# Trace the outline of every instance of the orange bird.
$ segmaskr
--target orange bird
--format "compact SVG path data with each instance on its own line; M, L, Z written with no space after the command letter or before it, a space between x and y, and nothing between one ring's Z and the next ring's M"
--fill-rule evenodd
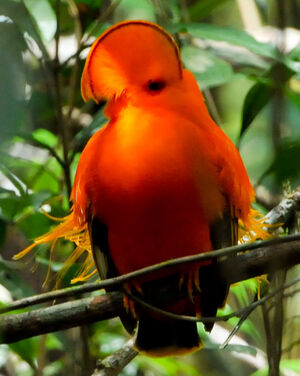
M126 273L174 258L206 252L237 243L245 234L262 233L261 224L251 206L255 195L239 153L231 141L214 122L207 111L202 94L192 73L183 68L178 48L171 35L157 25L146 21L126 21L111 27L94 42L87 58L81 81L82 94L85 101L91 99L98 103L104 99L108 102L105 111L108 123L89 140L80 158L71 196L73 204L72 211L56 229L38 239L17 257L22 256L38 244L64 237L76 242L78 248L68 261L69 265L86 250L88 256L81 274L75 281L84 279L94 272L93 258L102 279ZM137 349L151 355L179 354L197 349L200 343L195 323L168 319L144 311L139 313L137 307L137 322L124 324L132 332L136 323L135 343ZM187 279L189 292L182 302L166 308L180 314L215 315L218 308L224 305L229 286L220 286L216 297L197 289L197 275L199 264L193 268L180 268L181 280ZM198 304L191 303L191 294L198 297ZM206 329L211 330L213 324L207 324Z

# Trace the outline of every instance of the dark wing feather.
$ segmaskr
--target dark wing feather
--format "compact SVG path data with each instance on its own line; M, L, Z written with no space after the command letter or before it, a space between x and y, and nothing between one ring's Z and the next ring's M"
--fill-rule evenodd
M210 237L214 250L227 247L237 244L238 240L238 219L236 216L234 207L231 207L223 212L223 216L215 221L210 227ZM202 316L215 316L218 308L222 308L225 304L229 289L230 286L216 278L207 277L210 278L209 288L207 290L203 290L202 295L202 299L203 303L202 308ZM213 323L206 323L205 327L208 332L213 328ZM216 284L215 281L219 281Z
M108 235L108 229L106 225L101 222L98 218L94 217L93 219L89 221L89 230L92 247L93 256L99 274L101 279L113 278L119 275L116 269L110 253ZM129 333L133 333L135 328L136 328L137 322L131 314L123 314L120 318L124 326Z

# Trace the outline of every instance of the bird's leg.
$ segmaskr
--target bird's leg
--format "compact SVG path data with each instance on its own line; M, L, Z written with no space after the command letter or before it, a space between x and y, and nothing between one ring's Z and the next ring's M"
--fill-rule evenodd
M137 317L137 313L136 313L134 301L128 296L126 295L126 291L131 295L135 294L134 293L134 291L136 291L141 295L143 295L143 292L141 287L139 283L135 281L132 281L132 282L124 284L125 294L123 297L123 304L126 311L128 313L130 312L132 316L136 319Z
M199 274L200 267L197 263L197 265L193 266L189 272L188 273L188 284L187 282L188 288L188 293L191 298L192 296L192 303L193 301L196 317L201 317L201 289L200 285Z
M200 303L201 299L200 295L201 291L199 276L200 265L196 265L192 266L188 271L184 271L180 273L179 288L181 289L183 284L186 280L189 299L190 299L194 306L196 316L199 317L201 316L201 305Z

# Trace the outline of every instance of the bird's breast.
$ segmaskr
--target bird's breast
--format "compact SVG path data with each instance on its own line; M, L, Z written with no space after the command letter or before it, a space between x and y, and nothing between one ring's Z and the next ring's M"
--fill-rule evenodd
M171 258L197 253L211 249L209 234L209 222L223 211L224 201L209 155L205 153L205 145L201 145L201 134L193 124L170 117L142 113L128 114L117 122L109 124L101 136L96 161L89 175L91 177L86 188L89 202L93 203L92 212L108 226L110 247L114 261L120 273L124 273Z

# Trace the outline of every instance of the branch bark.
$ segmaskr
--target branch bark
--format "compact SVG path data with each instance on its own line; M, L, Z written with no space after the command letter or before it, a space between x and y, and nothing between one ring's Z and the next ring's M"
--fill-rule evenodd
M12 343L20 340L38 335L79 326L90 323L108 319L118 316L123 310L123 304L122 293L118 292L113 292L108 294L67 302L48 307L35 310L28 312L11 315L2 315L0 322L0 343Z
M4 306L0 307L0 314L31 306L64 298L74 297L102 289L119 290L125 283L145 276L151 274L152 276L156 273L165 270L176 269L175 267L182 265L192 264L199 261L215 260L253 250L260 248L264 249L295 241L300 240L300 234L292 235L273 239L262 242L256 242L249 244L245 244L229 247L206 253L174 259L170 260L166 262L150 266L127 274L94 283L87 283L83 285L71 287L24 298L13 302ZM291 255L287 253L285 263L294 265L299 262L289 259Z
M95 370L91 376L114 376L118 375L123 368L139 353L133 349L133 340L131 339L119 350L102 360L97 362L97 366Z

